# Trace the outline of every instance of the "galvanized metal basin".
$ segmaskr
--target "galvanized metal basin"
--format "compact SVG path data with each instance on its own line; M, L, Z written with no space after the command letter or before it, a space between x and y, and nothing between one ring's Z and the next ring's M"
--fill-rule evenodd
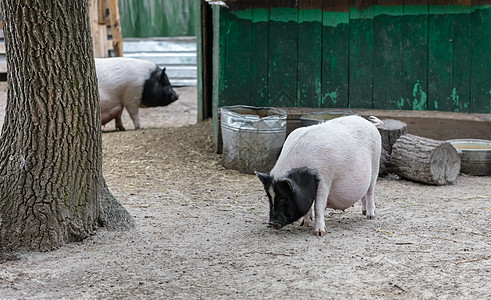
M454 139L452 140L448 140L457 150L460 156L461 160L461 172L466 174L475 175L491 175L491 140L469 139Z
M304 115L300 117L301 122L302 126L309 126L326 122L335 118L344 116L353 115L358 115L358 113L353 111L347 110L334 110L330 111L327 111L315 112Z
M286 137L287 113L283 110L276 108L256 107L239 105L237 106L226 106L221 108L221 127L223 143L223 163L225 167L238 170L243 173L253 173L254 171L269 172L274 165L278 157Z

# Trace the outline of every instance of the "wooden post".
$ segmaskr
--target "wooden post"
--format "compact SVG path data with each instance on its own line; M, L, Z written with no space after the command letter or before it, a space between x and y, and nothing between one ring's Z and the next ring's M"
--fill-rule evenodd
M112 42L114 54L117 57L123 57L123 51L122 34L121 27L119 10L118 5L118 0L109 0L109 14L110 24L112 31Z
M108 57L106 46L105 48L105 41L107 37L107 30L105 24L103 25L100 24L100 1L98 0L89 0L89 13L90 17L91 33L93 42L94 56L97 57Z
M441 185L452 184L456 179L460 171L460 158L456 149L449 143L408 134L400 137L393 146L392 150L391 161L392 170L399 176L412 180L429 184Z
M89 0L89 11L95 57L110 57L109 52L112 50L117 57L123 56L122 36L118 4L118 0ZM107 15L107 11L109 12L109 16ZM108 36L112 36L111 40Z

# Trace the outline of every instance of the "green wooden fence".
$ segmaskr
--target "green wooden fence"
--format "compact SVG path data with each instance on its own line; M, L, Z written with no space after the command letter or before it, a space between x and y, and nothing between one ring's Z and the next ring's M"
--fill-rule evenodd
M196 36L196 26L199 21L197 14L197 7L194 3L198 0L119 0L119 6L123 38L155 37Z
M298 0L249 0L229 3L230 9L219 7L213 8L214 44L214 97L215 107L238 104L261 106L338 108L360 108L451 111L462 112L491 113L491 3L486 0L376 0Z

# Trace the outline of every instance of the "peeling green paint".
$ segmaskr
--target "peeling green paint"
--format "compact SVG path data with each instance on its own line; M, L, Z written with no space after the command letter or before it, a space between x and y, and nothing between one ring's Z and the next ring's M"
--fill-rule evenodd
M301 9L303 10L299 10L299 18L298 16L299 23L306 22L317 22L322 19L322 10L318 9Z
M296 8L278 7L271 7L270 10L270 21L283 22L297 22L298 16L298 11Z
M453 87L451 95L450 94L449 98L452 102L454 106L454 111L455 111L459 112L462 107L461 102L459 100L460 98L455 87L454 89Z
M399 109L403 109L405 105L406 100L405 99L401 97L396 103L396 107Z
M427 95L423 89L419 80L418 80L416 84L414 85L413 90L413 110L426 110L427 96Z
M236 18L251 21L252 23L265 22L269 21L269 17L270 13L269 10L263 8L259 8L257 9L248 9L244 10L230 11L230 14L235 16Z
M322 14L322 18L323 26L330 26L335 27L341 24L348 24L346 16L350 16L353 19L372 19L382 15L393 16L402 16L427 14L429 10L428 5L407 5L403 6L393 5L388 6L380 5L376 5L363 10L352 8L350 12L321 11L320 9L297 9L298 15L303 15L304 21L316 21L318 14ZM284 12L294 10L296 8L288 8L282 7L278 8L271 8L277 11L270 16L270 10L262 8L239 10L229 11L239 19L249 20L253 22L261 22L256 18L250 18L251 12L258 15L263 16L259 19L267 20L288 22L289 21L297 21L296 17L294 18L288 17L284 18ZM478 5L474 6L458 5L431 5L430 13L437 15L441 14L472 13L481 10L491 9L491 5Z
M328 99L334 106L337 104L338 96L338 90L334 91L328 92L324 95L323 100L324 104Z
M349 17L350 13L348 12L332 12L324 11L323 14L322 24L323 26L336 27L343 24L349 24Z
M398 5L388 6L379 5L375 5L374 7L375 17L383 15L390 16L401 16L402 14L402 7Z

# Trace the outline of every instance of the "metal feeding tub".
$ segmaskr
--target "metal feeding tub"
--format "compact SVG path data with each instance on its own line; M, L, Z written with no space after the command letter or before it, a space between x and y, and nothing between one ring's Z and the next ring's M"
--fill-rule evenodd
M223 143L223 165L228 168L234 169L244 173L253 173L254 171L269 172L274 165L278 157L286 137L287 113L283 110L275 108L257 107L239 105L237 106L226 106L221 108L221 127Z
M456 148L460 156L461 160L461 172L464 173L474 175L491 175L491 140L469 139L454 139L448 141Z

